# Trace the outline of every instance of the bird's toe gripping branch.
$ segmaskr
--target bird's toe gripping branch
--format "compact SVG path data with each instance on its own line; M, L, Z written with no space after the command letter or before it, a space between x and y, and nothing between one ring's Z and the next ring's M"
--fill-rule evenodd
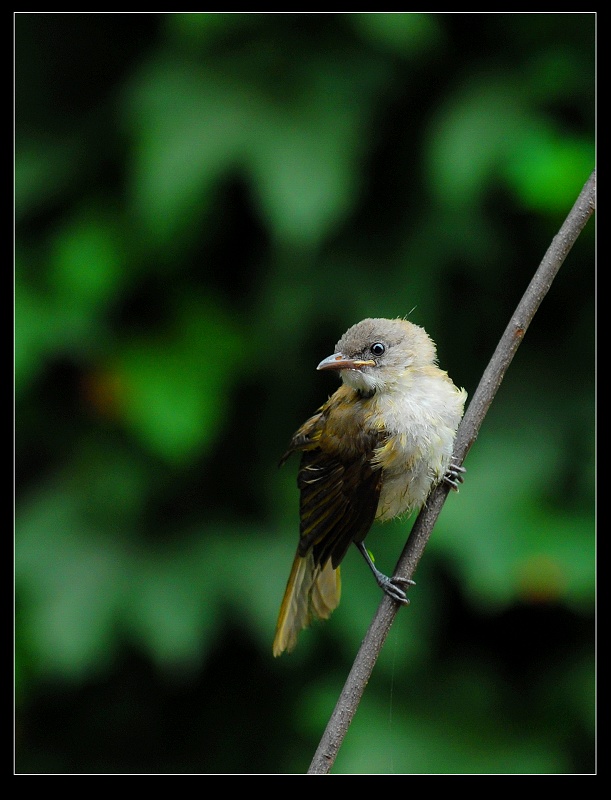
M369 553L363 542L356 543L358 548L372 572L378 584L387 595L398 602L404 605L410 604L404 589L401 586L407 587L416 583L413 580L396 576L391 578L385 575L379 570L375 566Z
M446 473L443 478L443 482L449 485L454 491L458 492L460 484L464 483L464 477L466 470L462 465L457 464L454 456L452 456L450 465Z

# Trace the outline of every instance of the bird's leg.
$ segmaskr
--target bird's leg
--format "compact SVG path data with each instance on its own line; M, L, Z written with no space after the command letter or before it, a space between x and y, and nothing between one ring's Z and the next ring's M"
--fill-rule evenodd
M378 584L387 595L399 602L406 605L410 603L405 592L398 584L402 584L406 586L415 585L414 580L397 577L390 578L378 570L375 566L363 542L357 542L355 543L372 572Z
M451 487L454 491L459 492L459 484L464 483L464 475L466 472L465 468L457 464L454 456L452 456L450 465L442 480Z

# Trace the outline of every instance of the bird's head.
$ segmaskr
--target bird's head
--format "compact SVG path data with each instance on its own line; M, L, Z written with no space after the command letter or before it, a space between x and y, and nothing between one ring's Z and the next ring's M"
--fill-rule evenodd
M436 357L435 345L424 329L403 319L394 319L370 318L362 321L349 328L336 345L334 354L322 360L316 369L321 370L339 370L344 383L358 391L366 393L388 390L405 378L406 372L411 369L434 364Z

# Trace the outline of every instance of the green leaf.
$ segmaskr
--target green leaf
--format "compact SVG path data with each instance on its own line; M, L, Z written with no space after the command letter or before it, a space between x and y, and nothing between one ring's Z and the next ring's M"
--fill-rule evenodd
M374 43L381 44L390 51L403 55L420 56L440 42L441 31L434 14L424 13L402 12L366 12L364 13L351 13L349 17L351 22L363 37Z
M519 134L506 162L505 175L524 206L537 212L567 213L595 166L594 145L589 141L553 131L550 126L535 125Z
M173 328L163 337L133 340L123 348L113 369L119 388L118 411L127 426L157 455L171 462L180 463L188 460L203 449L211 446L221 434L228 410L228 393L235 379L235 372L245 355L246 345L237 325L210 303L191 298L184 300L177 313Z

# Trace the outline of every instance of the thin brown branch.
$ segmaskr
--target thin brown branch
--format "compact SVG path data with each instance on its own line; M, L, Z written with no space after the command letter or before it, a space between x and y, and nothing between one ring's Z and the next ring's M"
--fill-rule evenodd
M454 453L457 463L461 464L478 435L481 425L508 368L537 310L562 264L595 208L596 178L593 172L557 235L553 240L510 321L485 371L457 432ZM380 651L400 605L384 595L360 648L307 774L325 774L330 771L349 726L353 718ZM448 492L448 487L441 483L431 494L416 520L395 571L396 576L411 578L423 553Z

